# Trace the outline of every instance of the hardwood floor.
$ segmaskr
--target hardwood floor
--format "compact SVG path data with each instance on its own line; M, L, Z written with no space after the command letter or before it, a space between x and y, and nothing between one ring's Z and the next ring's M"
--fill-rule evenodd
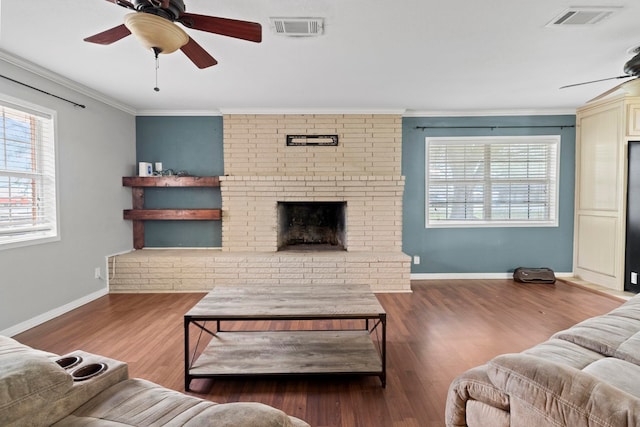
M192 381L193 395L218 402L255 401L266 403L305 420L315 427L341 426L346 427L427 427L443 425L445 399L450 381L464 370L483 363L500 353L518 352L545 340L556 331L564 329L586 318L604 313L620 305L622 301L558 281L555 285L524 285L508 280L447 280L412 283L413 294L377 294L388 315L388 359L387 388L381 388L378 377L304 377L197 380ZM129 364L129 376L144 378L176 390L184 391L183 362L183 315L205 294L113 294L101 298L62 316L14 337L25 344L60 354L79 349L125 361Z

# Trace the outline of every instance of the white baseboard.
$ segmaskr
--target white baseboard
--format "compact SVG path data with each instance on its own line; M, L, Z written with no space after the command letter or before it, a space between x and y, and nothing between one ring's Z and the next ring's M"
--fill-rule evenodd
M108 294L108 289L106 286L105 288L95 292L57 308L20 323L4 330L0 331L0 335L11 337L32 328L57 317L94 300Z
M506 272L504 273L413 273L409 276L411 280L428 280L467 279L513 279L513 272ZM570 272L566 273L560 273L556 272L555 277L573 277L573 273Z

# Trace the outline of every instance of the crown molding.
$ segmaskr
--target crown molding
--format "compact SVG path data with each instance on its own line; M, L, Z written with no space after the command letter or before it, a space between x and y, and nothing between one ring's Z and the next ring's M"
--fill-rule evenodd
M245 114L258 115L289 115L312 114L322 115L339 114L347 114L356 115L360 114L373 115L402 115L407 110L403 109L349 108L221 108L222 115L241 115Z
M341 114L393 115L400 115L404 117L478 117L501 116L532 116L555 115L575 115L577 110L567 109L527 110L488 110L466 111L445 111L390 109L378 109L368 108L354 109L332 108L289 108L285 109L279 108L222 108L218 110L142 110L134 112L138 116L211 116L234 115L273 115L336 114Z
M55 83L98 101L127 113L134 115L136 114L135 108L129 106L90 88L27 60L0 49L0 60Z
M459 111L416 110L407 110L402 117L470 117L493 116L528 116L551 115L576 115L576 109L515 109L513 110L481 110Z
M136 112L136 116L221 116L224 114L219 110L156 110L139 110Z

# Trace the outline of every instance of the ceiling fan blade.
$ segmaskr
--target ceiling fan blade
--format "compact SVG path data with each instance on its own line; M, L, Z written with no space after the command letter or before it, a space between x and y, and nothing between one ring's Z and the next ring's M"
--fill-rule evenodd
M579 83L567 85L560 87L560 89L562 89L572 87L589 84L599 82L610 80L628 78L633 77L630 75L624 75L620 76L601 79L590 81Z
M130 2L126 0L106 0L108 1L115 4L126 8L135 10L135 6Z
M592 99L586 102L589 103L603 98L615 92L621 88L623 86L629 82L630 81L628 81L617 85Z
M196 42L190 36L188 43L180 48L185 55L200 69L206 68L217 64L217 61Z
M187 13L183 13L177 20L188 28L190 28L212 33L259 43L262 41L262 28L259 23L216 17Z
M105 45L108 45L121 39L131 34L130 30L123 24L89 37L85 38L84 41L94 43Z

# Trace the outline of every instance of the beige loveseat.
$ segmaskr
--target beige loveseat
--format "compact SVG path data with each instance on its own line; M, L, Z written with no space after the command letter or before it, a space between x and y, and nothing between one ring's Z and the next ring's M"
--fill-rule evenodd
M7 337L0 336L0 426L72 426L103 427L143 426L290 427L308 427L307 423L269 406L254 402L218 404L180 393L141 379L128 379L127 365L119 361L81 351L62 356L33 349ZM91 377L93 371L100 373ZM66 368L60 366L73 363Z
M554 334L549 340L521 353L501 355L483 365L467 371L454 380L450 386L446 406L446 426L509 426L513 427L524 426L540 427L547 426L608 426L613 427L640 426L640 296L635 296L618 308L604 315L588 319L566 330Z

